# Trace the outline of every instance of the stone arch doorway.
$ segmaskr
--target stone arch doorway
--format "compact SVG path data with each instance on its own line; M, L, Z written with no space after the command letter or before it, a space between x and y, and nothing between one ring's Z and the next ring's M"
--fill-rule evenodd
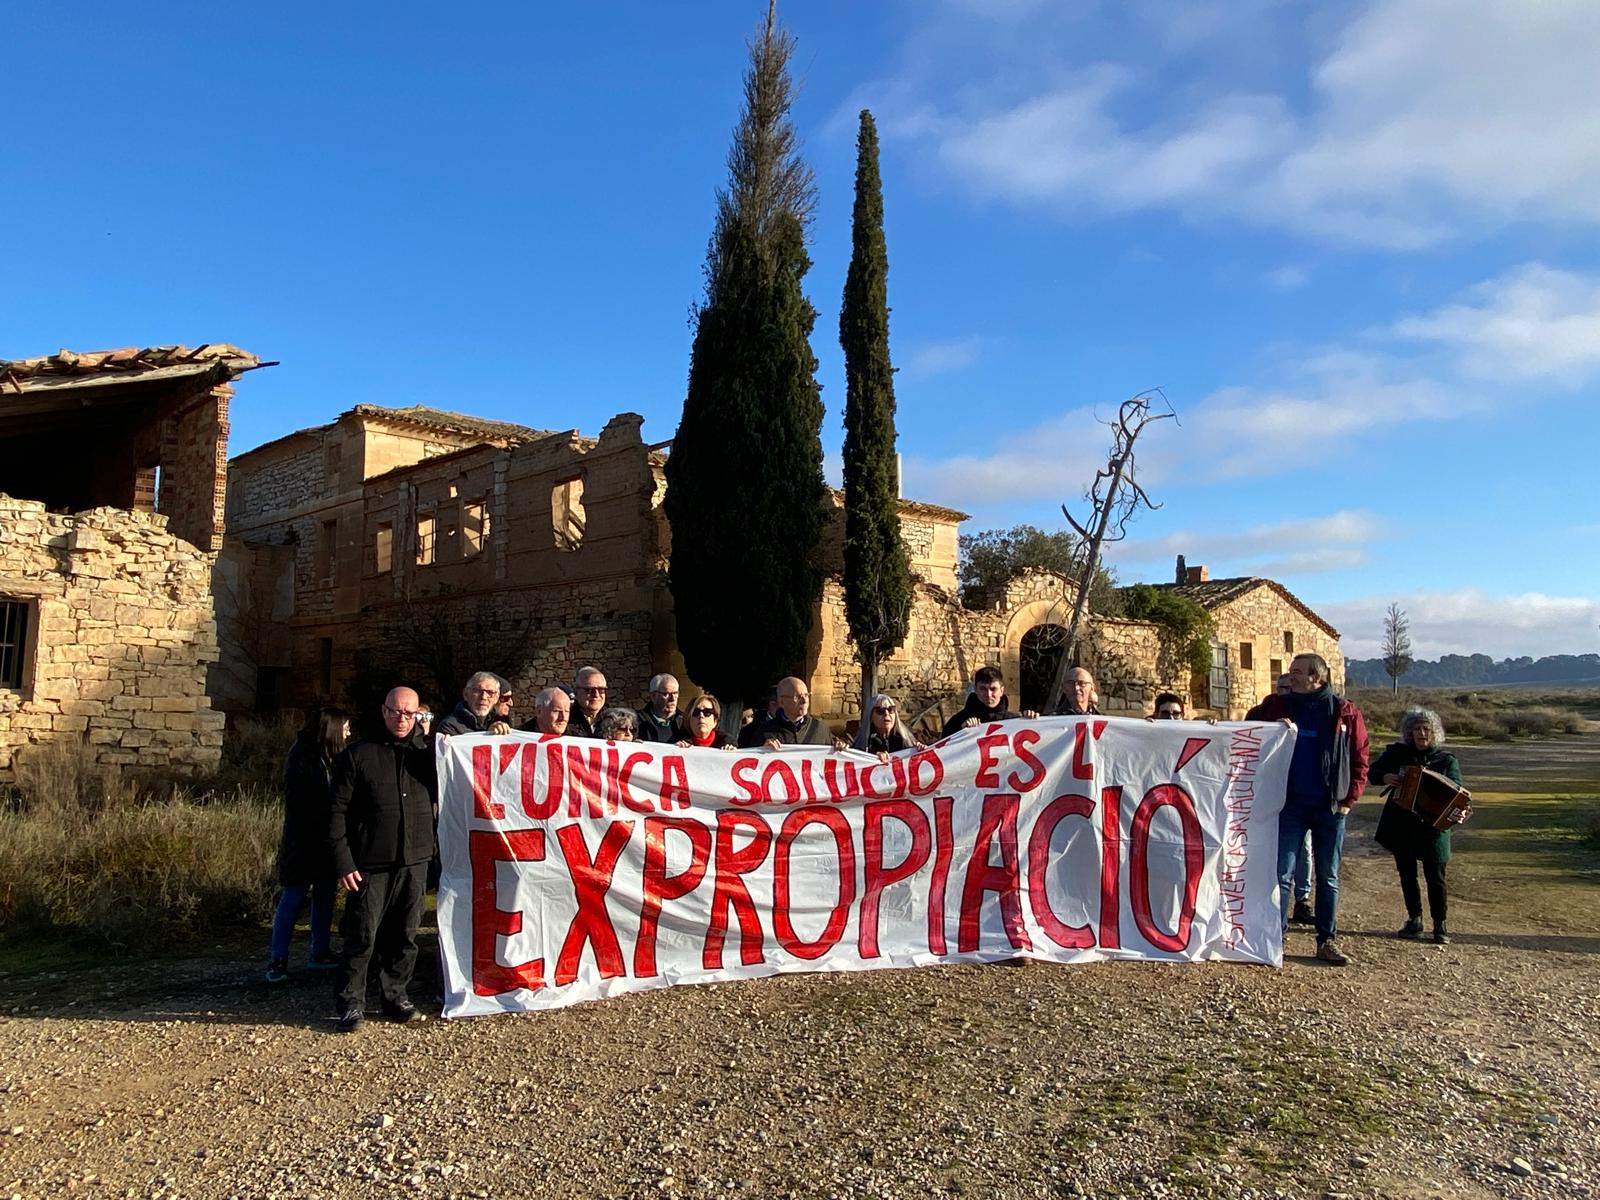
M1043 712L1065 649L1067 630L1063 625L1050 623L1033 626L1021 638L1018 657L1019 687L1016 708Z

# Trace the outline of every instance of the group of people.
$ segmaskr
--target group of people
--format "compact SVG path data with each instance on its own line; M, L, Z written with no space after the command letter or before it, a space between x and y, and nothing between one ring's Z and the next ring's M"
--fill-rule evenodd
M412 687L394 687L382 701L380 734L352 741L350 714L335 708L317 709L289 752L284 774L285 814L278 864L281 890L271 934L268 982L285 981L293 928L310 900L309 970L338 973L338 1028L352 1032L364 1022L369 969L376 966L384 1016L400 1023L417 1018L408 990L417 955L417 932L436 848L437 789L433 737L512 731L516 699L508 682L484 670L469 679L453 711L435 723ZM1444 731L1437 715L1421 708L1407 712L1397 741L1369 765L1368 735L1360 709L1331 691L1328 664L1314 653L1296 656L1276 692L1247 713L1247 719L1291 723L1296 731L1286 801L1279 818L1278 871L1285 934L1292 922L1315 925L1318 959L1337 966L1349 961L1336 942L1340 862L1346 817L1371 779L1391 789L1413 764L1461 780L1456 758L1443 750ZM892 695L873 695L853 742L847 743L811 712L809 688L796 676L779 681L760 713L745 710L736 739L721 729L722 705L702 691L681 709L679 680L664 672L649 679L646 703L637 709L610 705L607 679L597 666L578 669L571 686L545 687L533 697L531 717L519 728L541 734L721 749L771 750L789 745L848 746L884 757L923 746ZM1445 865L1450 857L1450 837L1390 801L1379 820L1377 838L1395 856L1408 917L1400 936L1419 939L1423 933L1419 867L1425 880L1435 942L1447 942ZM965 705L942 726L943 738L983 723L1039 716L1031 710L1012 711L998 667L977 669ZM1099 696L1090 670L1072 668L1056 715L1097 715ZM1156 696L1151 719L1184 719L1183 697L1167 691ZM336 890L345 891L341 955L332 953L331 927Z

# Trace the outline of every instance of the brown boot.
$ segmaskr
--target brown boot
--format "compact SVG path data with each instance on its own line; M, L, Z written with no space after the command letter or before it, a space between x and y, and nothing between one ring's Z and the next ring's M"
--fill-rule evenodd
M1342 967L1348 964L1349 959L1339 948L1334 939L1330 938L1318 945L1316 955L1317 959L1333 966Z

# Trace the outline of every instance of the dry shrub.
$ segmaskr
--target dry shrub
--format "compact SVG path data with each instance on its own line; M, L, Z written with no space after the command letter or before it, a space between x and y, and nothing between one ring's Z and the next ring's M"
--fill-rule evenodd
M258 922L268 914L273 890L273 863L282 818L273 793L256 785L238 784L225 791L210 781L187 786L135 777L92 762L84 745L56 744L39 748L19 762L11 801L0 815L0 929L75 932L138 951L160 943L204 936L229 925Z
M1398 695L1377 689L1356 691L1352 697L1361 709L1370 728L1377 730L1397 730L1405 710L1419 705L1437 711L1450 738L1478 738L1502 742L1518 737L1548 737L1563 733L1578 733L1586 729L1586 720L1578 709L1532 703L1525 694L1484 692L1451 696L1402 690Z

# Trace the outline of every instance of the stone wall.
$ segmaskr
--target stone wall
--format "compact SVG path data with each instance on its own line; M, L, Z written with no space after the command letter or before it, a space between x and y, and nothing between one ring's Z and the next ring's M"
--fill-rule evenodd
M227 481L227 445L231 386L219 385L210 389L195 403L166 418L162 424L160 448L161 479L158 509L168 517L170 532L208 553L220 551L224 530Z
M28 603L30 620L27 675L21 691L0 690L0 778L9 774L16 759L38 744L62 739L85 743L95 758L104 763L205 770L219 762L224 716L212 710L206 691L207 666L217 659L216 629L212 614L211 557L172 533L167 516L99 507L68 516L48 513L42 504L0 496L0 598Z
M1216 639L1226 648L1229 673L1227 717L1236 720L1273 690L1277 675L1283 673L1296 653L1317 653L1329 663L1334 690L1341 693L1344 686L1344 661L1338 638L1302 612L1269 583L1265 582L1242 595L1210 610L1216 626ZM1245 647L1249 648L1250 666L1244 666Z

